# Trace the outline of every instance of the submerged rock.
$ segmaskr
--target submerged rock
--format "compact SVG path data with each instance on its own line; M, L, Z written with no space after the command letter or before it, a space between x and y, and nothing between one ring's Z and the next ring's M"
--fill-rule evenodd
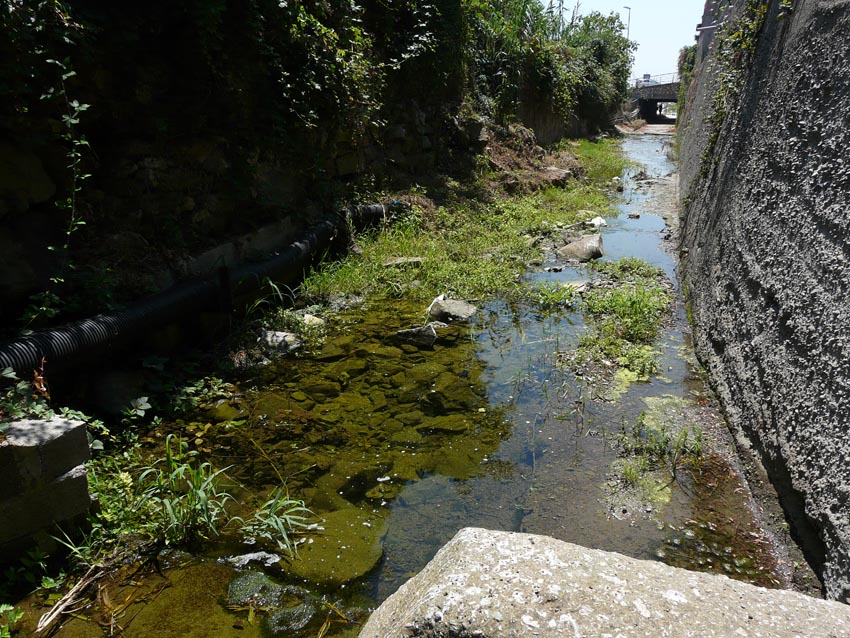
M285 593L285 587L274 582L270 577L261 572L250 571L240 575L232 581L228 587L227 596L227 605L234 607L253 607L257 609L271 609L279 606Z
M269 347L281 353L288 353L296 351L302 348L304 344L300 337L294 333L279 331L265 330L260 339Z
M270 613L265 622L268 632L273 636L284 638L290 638L295 634L307 628L316 617L318 610L317 604L310 599L295 605L278 609Z
M422 346L429 347L433 346L438 337L437 332L437 328L441 328L446 327L446 324L441 322L429 322L426 325L409 329L400 330L395 334L399 339Z
M221 560L235 567L239 568L243 568L252 562L256 562L268 567L273 565L280 561L280 555L262 551L235 556L228 557Z
M603 243L601 235L589 235L574 241L559 249L557 252L558 258L566 260L576 260L582 262L586 262L603 256Z
M312 532L306 542L299 545L297 555L288 562L288 571L295 576L317 584L339 586L366 575L377 565L383 555L383 539L386 534L387 522L385 517L369 513L354 507L348 507L321 515L323 520L317 532Z

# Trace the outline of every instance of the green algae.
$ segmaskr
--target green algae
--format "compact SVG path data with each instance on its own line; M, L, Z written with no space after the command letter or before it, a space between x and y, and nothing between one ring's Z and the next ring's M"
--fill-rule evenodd
M234 570L216 563L207 562L167 572L167 581L162 582L162 587L155 596L148 597L143 604L139 603L137 608L127 608L126 618L132 619L129 623L118 620L124 630L123 635L129 638L145 638L170 635L191 638L208 638L212 636L222 636L235 634L234 625L241 618L238 614L227 609L221 603L225 597L227 584L232 576ZM239 631L239 635L259 638L262 634L259 626L240 622L243 628Z
M351 506L321 515L320 525L316 532L311 531L305 542L300 544L296 555L287 561L286 568L289 573L310 582L322 585L339 586L365 576L377 565L382 555L382 542L387 530L386 514L366 511Z

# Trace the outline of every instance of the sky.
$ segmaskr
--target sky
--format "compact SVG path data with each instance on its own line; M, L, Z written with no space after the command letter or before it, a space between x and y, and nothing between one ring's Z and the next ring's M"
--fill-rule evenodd
M624 24L628 23L629 12L623 6L631 6L631 18L629 38L640 46L635 53L635 61L632 71L632 78L641 77L645 72L654 75L676 72L679 50L684 46L693 44L697 24L701 21L705 0L580 0L579 11L583 16L595 10L607 15L612 12L619 13ZM564 0L565 13L575 5L575 0ZM543 0L544 5L548 5L548 0Z

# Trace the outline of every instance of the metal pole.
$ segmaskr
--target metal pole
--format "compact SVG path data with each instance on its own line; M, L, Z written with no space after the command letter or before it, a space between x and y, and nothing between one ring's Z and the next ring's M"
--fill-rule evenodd
M627 32L627 40L631 39L630 38L630 23L631 11L631 7L625 6L623 8L628 10Z

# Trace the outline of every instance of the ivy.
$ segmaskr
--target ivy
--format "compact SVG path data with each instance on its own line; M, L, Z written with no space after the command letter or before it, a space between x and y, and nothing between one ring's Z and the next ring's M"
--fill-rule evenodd
M747 0L746 6L737 18L726 22L717 37L715 58L716 88L707 116L709 133L707 144L703 152L698 177L694 184L707 177L719 160L716 149L722 129L729 115L737 106L746 78L747 73L751 67L761 33L765 23L770 3L762 0ZM728 8L728 4L719 9L720 15Z

